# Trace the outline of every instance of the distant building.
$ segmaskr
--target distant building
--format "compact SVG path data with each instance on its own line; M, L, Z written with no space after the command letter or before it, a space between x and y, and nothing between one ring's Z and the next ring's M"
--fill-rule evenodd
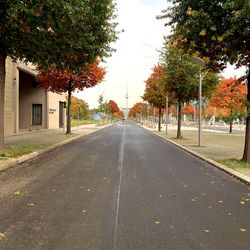
M129 115L130 108L123 108L121 109L124 114L124 117L127 118L128 118L128 113Z
M20 62L14 63L8 56L6 63L5 97L5 114L4 118L5 124L5 129L4 134L7 136L19 133L20 131L36 129L53 129L63 127L65 123L65 105L66 98L65 94L60 95L46 91L38 86L38 84L35 79L37 73L32 65L26 65Z

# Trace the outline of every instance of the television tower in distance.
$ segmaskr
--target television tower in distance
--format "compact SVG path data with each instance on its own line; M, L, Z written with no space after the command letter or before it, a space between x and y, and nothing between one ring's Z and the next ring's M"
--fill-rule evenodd
M128 85L127 83L126 90L126 98L125 96L126 100L126 109L128 109L128 98L129 100L128 91Z

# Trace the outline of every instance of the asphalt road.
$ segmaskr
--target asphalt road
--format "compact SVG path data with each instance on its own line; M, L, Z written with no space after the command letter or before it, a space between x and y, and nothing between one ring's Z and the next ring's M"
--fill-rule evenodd
M250 187L181 150L138 126L128 122L124 122L94 133L11 169L0 173L0 249L18 249L22 250L37 249L84 249L88 250L97 249L110 250L193 249L215 249L236 250L250 249Z

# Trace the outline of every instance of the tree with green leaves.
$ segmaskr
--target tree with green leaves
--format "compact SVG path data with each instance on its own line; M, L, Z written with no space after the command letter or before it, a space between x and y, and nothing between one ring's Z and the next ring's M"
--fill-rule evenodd
M191 53L204 59L207 67L218 71L226 67L228 62L237 66L247 66L247 71L246 76L248 84L247 101L247 110L245 145L243 159L245 161L250 162L250 91L249 87L250 79L250 21L250 7L249 0L220 0L204 1L182 0L170 0L173 4L171 8L165 10L160 18L168 18L167 24L173 27L173 36L180 46Z
M101 93L101 95L99 95L98 100L98 106L97 110L99 113L106 114L108 110L106 109L108 108L107 105L108 107L107 101L104 101L104 97Z
M178 121L177 138L182 137L181 132L181 121L182 107L184 103L188 103L192 100L198 100L200 67L192 62L189 54L185 53L175 44L171 43L171 40L165 40L164 46L162 50L161 58L163 66L164 78L161 84L166 92L175 100L178 106ZM203 80L203 88L202 95L208 97L210 96L212 92L215 88L218 82L218 76L215 74L207 72Z
M76 71L80 68L84 68L87 64L92 63L98 58L103 58L109 55L113 50L109 45L117 39L115 28L116 24L113 20L115 16L115 6L112 0L94 0L90 1L76 0L53 0L49 1L39 0L26 0L22 1L16 0L0 0L0 148L4 146L4 107L5 85L5 64L7 56L11 57L14 60L20 60L24 62L30 62L44 68L50 67L53 63L60 69L71 71Z

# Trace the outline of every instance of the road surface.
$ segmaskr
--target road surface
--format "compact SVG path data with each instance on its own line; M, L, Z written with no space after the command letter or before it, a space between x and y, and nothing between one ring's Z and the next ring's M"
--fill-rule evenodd
M250 187L172 145L131 122L124 122L92 134L59 148L9 170L0 173L0 250L11 249L83 249L90 250L99 249L110 250L193 249L228 249L250 249Z

